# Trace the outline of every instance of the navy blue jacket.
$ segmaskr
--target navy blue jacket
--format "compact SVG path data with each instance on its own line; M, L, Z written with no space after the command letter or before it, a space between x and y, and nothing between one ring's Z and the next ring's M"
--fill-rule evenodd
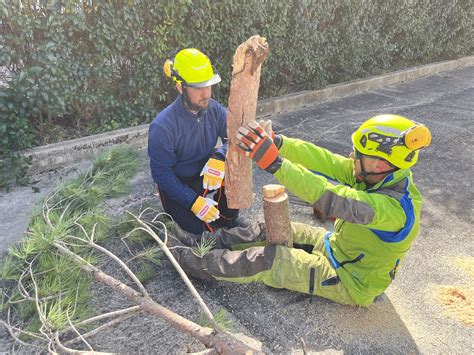
M198 176L211 154L215 152L225 158L227 147L226 109L215 100L210 100L208 109L195 114L188 111L184 106L182 94L176 100L157 115L150 125L148 137L148 154L150 158L151 172L154 180L159 186L160 190L164 192L185 208L190 208L197 197L197 193L179 181L178 177L187 177ZM219 136L224 144L216 152L215 148Z

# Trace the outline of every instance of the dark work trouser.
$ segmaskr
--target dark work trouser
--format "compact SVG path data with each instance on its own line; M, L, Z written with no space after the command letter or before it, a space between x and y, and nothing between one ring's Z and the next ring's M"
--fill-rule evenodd
M198 235L210 230L206 223L197 218L190 208L184 207L169 195L157 186L163 207L166 213L170 214L175 222L185 231ZM219 209L221 217L209 225L213 230L219 228L224 228L233 226L233 222L237 218L239 210L228 208L225 192L225 188L223 187L215 191L209 191L208 195L213 194L213 199L218 202L217 208ZM177 177L181 182L192 189L201 196L203 196L204 190L202 186L203 182L203 177L199 176L193 177Z
M275 288L282 288L313 295L317 295L344 304L355 304L344 285L340 281L336 272L329 260L324 245L324 235L326 230L299 223L291 223L294 248L277 245L267 245L265 241L265 227L263 223L255 223L245 228L239 227L216 231L213 236L216 242L216 248L201 257L195 254L191 248L180 247L172 250L173 255L188 274L198 278L220 280L242 283L259 282Z

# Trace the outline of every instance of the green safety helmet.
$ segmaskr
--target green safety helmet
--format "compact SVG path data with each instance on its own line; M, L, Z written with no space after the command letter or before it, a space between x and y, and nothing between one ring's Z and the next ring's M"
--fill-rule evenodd
M419 149L429 146L431 139L431 134L429 130L425 125L414 122L402 116L391 114L384 114L370 118L359 127L352 135L352 142L355 150L364 155L377 157L384 159L389 162L394 166L401 169L408 169L417 162Z
M166 76L173 79L176 82L189 87L201 88L210 86L219 83L221 80L220 76L215 72L210 60L204 53L194 48L188 48L182 50L177 53L173 61L169 59L165 62L163 69Z

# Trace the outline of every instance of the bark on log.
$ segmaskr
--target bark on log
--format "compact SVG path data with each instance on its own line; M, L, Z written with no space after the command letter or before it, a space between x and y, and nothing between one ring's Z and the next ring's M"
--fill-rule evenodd
M228 147L226 159L226 178L225 183L228 206L231 208L248 208L252 206L253 200L252 164L250 159L239 154L235 150L236 140L236 136L238 128L246 123L255 120L261 69L261 65L268 54L269 50L268 45L265 39L259 36L253 36L238 47L234 55L233 62L233 68L228 107L227 125Z
M292 241L291 228L289 216L289 209L288 196L285 190L284 186L272 184L263 186L263 202L264 216L266 228L266 238L269 244L276 245L284 245L292 248Z

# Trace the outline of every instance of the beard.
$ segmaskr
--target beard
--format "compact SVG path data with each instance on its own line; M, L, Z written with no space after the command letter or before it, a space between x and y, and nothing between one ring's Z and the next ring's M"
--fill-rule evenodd
M195 111L200 111L205 110L209 107L209 103L210 99L202 99L197 102L191 102L191 100L187 96L186 94L184 102L187 109Z
M196 107L200 107L202 111L203 110L204 110L208 108L209 106L210 98L206 99L203 99L199 101L199 102L195 104Z

